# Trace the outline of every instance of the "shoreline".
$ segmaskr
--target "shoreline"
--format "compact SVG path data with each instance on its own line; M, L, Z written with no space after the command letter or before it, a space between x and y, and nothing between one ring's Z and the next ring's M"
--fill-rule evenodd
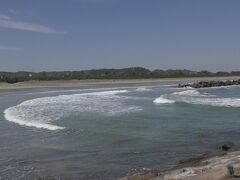
M231 143L229 144L225 144L221 147L222 150L215 151L203 154L184 160L177 162L173 167L168 169L162 170L143 169L136 173L132 175L119 178L119 180L229 180L240 179L240 147Z
M218 151L205 154L188 159L176 164L172 168L161 171L159 170L155 170L145 169L138 173L131 176L127 176L119 179L122 180L185 180L183 179L192 180L206 180L206 176L210 176L209 180L229 180L233 178L230 172L229 168L229 164L225 164L220 161L229 161L231 164L233 159L237 159L239 162L239 173L240 171L240 148L237 149L226 151ZM155 79L142 79L120 80L81 80L59 81L34 81L22 82L14 84L0 83L0 92L18 91L29 90L44 90L48 89L71 88L81 88L85 89L90 88L106 88L115 87L130 86L165 85L170 85L177 84L181 82L193 82L205 80L230 80L239 79L239 76L235 76L231 77L215 77L193 78L177 78ZM219 174L221 175L219 178Z
M151 85L167 85L183 83L188 83L200 81L221 80L235 80L240 78L240 76L231 76L227 77L207 77L179 78L171 78L149 79L128 79L100 80L69 80L47 81L28 81L20 82L13 84L9 84L4 82L0 83L0 92L3 91L28 90L33 89L45 89L50 88L54 89L61 88L97 88L104 87L125 86L130 86Z

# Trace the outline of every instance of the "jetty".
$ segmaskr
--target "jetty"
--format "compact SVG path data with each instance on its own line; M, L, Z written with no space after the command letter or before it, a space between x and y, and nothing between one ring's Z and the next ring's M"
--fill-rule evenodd
M218 81L202 81L191 83L180 84L179 83L178 88L185 88L189 87L194 88L203 88L216 87L227 86L240 85L240 79L238 80L234 80Z

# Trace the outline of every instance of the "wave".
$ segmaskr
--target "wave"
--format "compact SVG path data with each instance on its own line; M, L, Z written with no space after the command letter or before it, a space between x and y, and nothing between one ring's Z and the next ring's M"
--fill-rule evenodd
M184 97L180 98L172 98L171 96L168 98L164 98L160 96L160 97L155 99L153 102L156 104L172 104L176 102L181 102L190 104L203 105L207 105L221 107L240 107L240 99L238 98L188 98Z
M189 86L185 87L172 87L171 89L177 90L182 89L180 90L187 89L195 89L192 87L187 87Z
M201 94L199 91L195 90L185 90L187 91L175 92L171 94L166 94L161 96L157 98L153 101L156 104L172 104L176 102L180 102L184 103L200 105L206 105L220 107L240 107L240 98L217 98L213 95L205 94Z
M176 102L176 101L165 98L162 96L161 96L157 98L153 101L155 104L172 104Z
M113 90L109 91L94 92L78 94L67 95L63 95L48 97L37 98L30 100L25 101L18 105L9 108L4 111L4 115L6 120L17 123L17 124L32 127L40 128L44 128L50 130L55 130L64 129L64 127L54 125L54 122L69 115L82 113L87 112L95 113L99 113L106 116L111 116L116 114L134 112L142 110L139 106L128 105L125 101L131 97L123 96L119 96L118 94L126 93L130 91L124 90Z
M142 87L138 87L136 90L136 91L141 92L147 91L151 91L151 89L150 88Z
M7 118L7 120L15 123L21 125L31 127L42 128L50 130L55 130L64 129L64 127L57 126L45 123L30 121L26 121L28 120L24 119L20 116L18 116L16 110L15 112L13 107L11 108L9 108L4 111L4 116L6 120Z
M171 94L177 95L192 96L200 96L201 95L200 92L194 89L192 90L188 90L179 92L175 92Z
M136 89L136 92L137 91L152 91L152 88L161 87L170 87L177 86L177 84L168 84L164 85L160 85L150 86L138 87L137 89L135 88L137 87L129 86L113 87L108 87L110 88L105 87L91 88L72 89L64 90L65 89L59 90L53 90L43 91L29 92L23 94L25 95L29 95L42 94L46 94L63 93L74 92L79 93L77 92L92 91L99 91L97 90L106 91L113 90L124 89ZM171 88L174 89L180 89L178 88Z
M112 90L121 89L119 88L109 87L111 88L88 88L84 89L86 88L77 89L61 90L54 90L44 91L32 92L24 93L24 95L28 95L41 94L48 94L61 93L76 92L91 91L96 91L100 90L103 91Z
M186 102L184 103L194 104L207 105L221 107L240 107L240 99L236 98L191 98L189 99L180 99L180 102Z
M171 93L174 95L187 96L189 96L198 97L196 96L201 97L199 96L204 97L213 97L216 95L212 95L207 93L202 94L198 91L195 89L191 90L189 90L178 92Z

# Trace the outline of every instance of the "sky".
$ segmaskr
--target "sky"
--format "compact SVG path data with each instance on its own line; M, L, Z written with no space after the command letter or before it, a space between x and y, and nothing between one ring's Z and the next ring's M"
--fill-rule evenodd
M46 71L79 70L106 68L120 68L140 66L151 69L182 69L218 71L227 71L240 70L240 0L234 0L41 0L37 1L29 0L0 0L0 71Z

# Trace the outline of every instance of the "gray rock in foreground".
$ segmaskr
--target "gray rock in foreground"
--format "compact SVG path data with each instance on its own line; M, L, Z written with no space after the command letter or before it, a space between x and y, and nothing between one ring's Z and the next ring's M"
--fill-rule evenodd
M170 169L164 171L150 170L144 170L138 173L131 176L127 176L119 179L120 180L221 180L240 179L240 149L232 143L228 143L223 145L223 147L227 147L225 151L221 151L204 154L184 161L180 161L176 166Z

